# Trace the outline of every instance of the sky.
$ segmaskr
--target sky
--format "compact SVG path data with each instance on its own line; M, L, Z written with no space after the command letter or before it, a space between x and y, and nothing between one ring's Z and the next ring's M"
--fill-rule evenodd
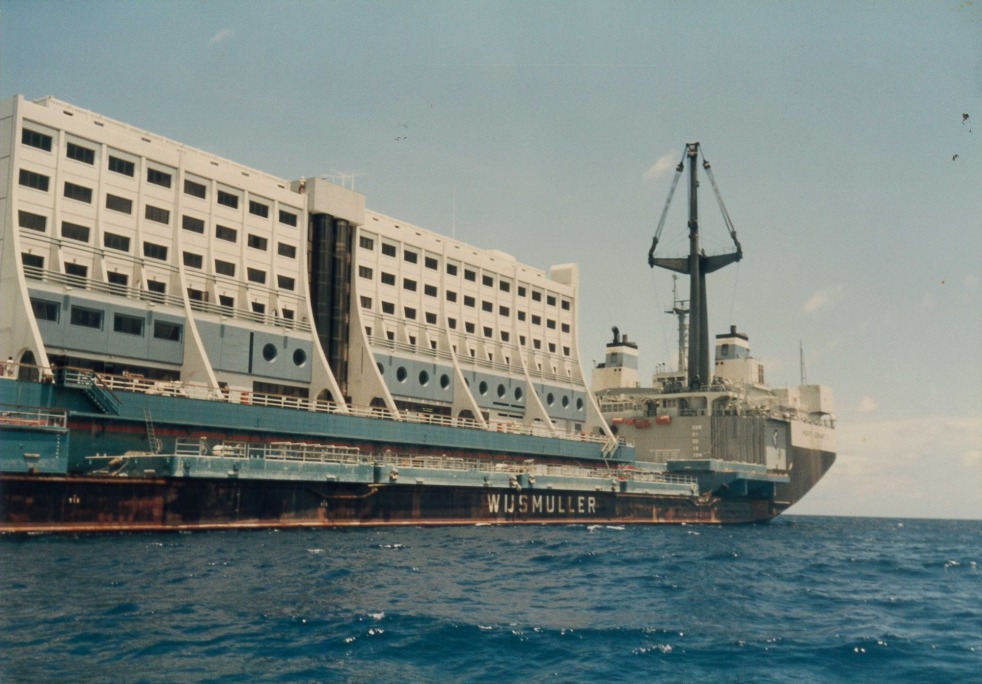
M675 356L671 273L649 269L645 258L685 143L700 141L743 247L744 260L709 277L710 334L736 326L747 335L771 385L798 384L804 369L807 380L834 389L839 445L838 463L793 513L898 517L982 518L982 0L899 1L559 2L462 1L392 2L145 2L0 0L0 96L53 97L287 179L334 175L365 195L368 208L484 248L500 249L539 269L575 261L581 268L579 351L588 377L615 325L641 346L643 378ZM676 257L686 250L684 180L670 209L658 254ZM707 251L724 251L730 242L706 182L701 193L701 232Z

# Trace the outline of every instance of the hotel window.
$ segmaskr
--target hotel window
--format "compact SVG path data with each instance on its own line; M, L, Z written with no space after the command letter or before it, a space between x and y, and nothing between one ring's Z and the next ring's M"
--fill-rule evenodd
M21 260L24 267L29 268L42 270L44 267L44 257L38 255L26 253L22 253Z
M113 328L115 332L138 336L143 336L145 320L139 317L116 313L114 315Z
M44 216L21 210L18 210L18 223L20 227L43 232L46 230L46 217Z
M296 247L292 245L280 242L277 246L278 255L291 259L296 259Z
M69 282L73 281L83 285L82 281L89 277L89 267L83 264L65 264L65 273L68 277Z
M200 219L185 215L182 218L182 228L191 232L203 234L205 229L205 222Z
M220 225L216 225L216 238L235 243L237 240L237 231L232 228Z
M437 323L437 314L432 312L425 312L425 319L427 324L434 325Z
M447 301L452 302L456 302L457 300L457 293L453 291L448 290L446 293L446 297Z
M52 148L52 144L53 140L52 136L25 128L22 131L22 143L26 145L34 147L50 152Z
M404 307L404 313L406 318L410 320L416 320L416 309L411 307Z
M295 316L295 312L291 309L283 308L282 311L282 318L288 320L294 320Z
M188 195L204 199L206 198L207 191L207 187L203 184L187 179L184 180L184 193Z
M519 297L525 297L526 295L526 288L523 286L519 286L517 292Z
M254 283L265 284L266 280L266 272L259 269L251 268L247 268L247 277L249 281Z
M132 177L135 175L135 165L133 162L121 159L113 156L109 156L108 163L108 167L109 171Z
M561 325L561 329L563 333L569 333L570 331L570 325L567 323L562 323Z
M476 282L476 272L465 268L464 273L464 279L472 282Z
M253 200L249 200L249 213L264 218L269 218L269 206L260 202Z
M373 270L366 266L359 266L358 273L360 277L368 279L373 279Z
M564 346L563 349L563 355L567 357L571 356L570 355L570 347L568 346Z
M108 232L103 233L103 246L106 248L124 252L129 252L130 246L130 237Z
M370 297L362 296L360 298L360 306L365 309L372 309L372 300Z
M504 316L506 317L510 315L510 310L508 307L504 306L499 306L499 315Z
M432 270L438 270L438 260L434 258L430 257L424 257L424 263L425 267Z
M187 295L189 300L201 302L207 302L208 300L207 294L201 290L189 287L187 289Z
M224 295L219 295L219 305L223 307L231 309L234 308L234 298L230 296Z
M414 263L414 264L418 262L418 257L417 253L405 249L404 254L404 260L410 263Z
M405 290L412 291L416 292L417 288L417 283L415 280L404 278L403 282L403 286Z
M102 329L103 325L103 311L77 306L71 306L71 316L70 321L72 325L97 329Z
M253 313L258 314L265 314L266 307L264 303L256 302L251 302L251 309Z
M547 328L550 329L555 329L556 327L556 322L555 320L547 319Z
M166 261L168 248L166 246L148 242L144 242L143 247L143 253L145 257Z
M151 168L147 168L147 183L155 184L167 188L171 188L171 175L165 172Z
M230 277L235 277L236 265L233 263L216 259L215 262L215 272L218 274Z
M110 194L107 194L106 199L106 208L115 211L127 214L132 214L132 200L114 195Z
M184 266L197 269L201 269L203 266L203 255L185 251L183 254L183 260Z
M473 334L475 331L476 325L472 322L466 322L465 320L465 332L469 334Z
M59 320L60 305L56 302L31 298L31 304L34 315L37 320L44 320L56 322Z
M541 325L541 317L537 315L532 315L532 317L531 321L533 325Z
M532 290L532 300L535 301L541 301L542 297L542 292Z
M522 310L518 310L517 313L517 317L519 321L525 321L526 319L526 312Z
M239 198L235 195L225 191L219 190L217 194L217 203L221 205L236 209L238 208L238 204Z
M390 285L394 286L396 282L396 277L392 274L381 272L381 281L383 284Z
M455 264L447 263L446 266L446 270L447 274L452 276L456 276L458 272L458 268Z
M145 210L145 219L164 224L169 224L169 210L150 205L146 205Z
M571 306L571 304L569 300L561 300L561 308L566 311L570 310Z
M110 286L110 291L115 294L125 294L125 289L128 285L128 277L126 274L115 272L107 272L107 280Z
M394 303L382 301L382 312L385 314L395 314L395 308Z
M91 204L92 198L92 189L69 182L66 181L64 185L64 196L67 198Z
M448 327L455 330L457 327L457 320L454 318L448 318Z
M63 220L61 227L61 235L62 237L87 243L89 241L90 229L89 227L64 221Z
M533 345L534 349L539 350L541 349L541 340L537 339L533 339Z
M374 240L371 238L363 235L359 237L359 243L360 247L369 250L374 250Z
M283 210L279 210L279 222L288 225L292 227L296 227L298 223L298 218L297 214Z
M555 296L549 295L547 297L547 305L551 306L555 306L556 304L556 300Z
M504 342L508 342L510 338L510 333L507 331L502 331L500 332L501 340ZM506 363L508 362L506 357Z
M154 323L154 337L163 340L179 342L181 339L182 330L183 326L180 324L156 320Z
M484 275L482 278L482 283L484 286L493 287L494 283L494 278L488 275Z
M471 308L475 307L476 303L475 298L471 296L465 295L464 298L464 305Z
M502 280L503 281L499 281L499 287L501 291L506 292L510 292L510 283L507 282Z
M295 279L287 276L282 275L278 275L277 279L278 283L278 287L281 289L293 291L295 287Z
M437 287L432 285L426 284L424 287L424 293L426 296L437 297L438 293Z
M166 283L161 281L150 280L146 283L148 291L153 293L162 295L166 293Z
M548 343L548 349L550 353L555 353L556 349L555 343ZM554 371L555 373L555 368Z
M74 160L79 161L86 164L93 165L95 157L95 150L69 142L67 145L67 157Z
M397 252L396 246L391 244L383 243L381 248L382 254L386 256L395 257Z
M493 303L489 301L482 301L482 310L486 312L493 312Z
M268 239L254 234L248 234L247 245L251 248L263 251L267 251Z

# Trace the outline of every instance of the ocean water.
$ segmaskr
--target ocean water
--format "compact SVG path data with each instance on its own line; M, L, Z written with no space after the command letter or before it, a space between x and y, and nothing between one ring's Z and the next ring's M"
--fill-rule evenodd
M785 516L767 525L731 527L625 527L545 526L231 532L11 539L0 541L0 682L188 682L625 681L826 682L835 681L982 682L982 521L932 521Z

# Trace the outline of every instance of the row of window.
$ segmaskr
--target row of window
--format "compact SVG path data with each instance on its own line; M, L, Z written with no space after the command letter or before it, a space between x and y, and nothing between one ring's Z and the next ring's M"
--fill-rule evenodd
M27 128L22 128L22 144L51 152L54 140L52 136ZM90 165L95 165L95 150L73 142L67 144L66 157ZM135 177L135 163L109 154L107 167L109 171L131 177ZM172 187L172 173L148 166L146 179L148 183L160 186L168 189ZM207 199L207 185L185 178L184 185L184 194L202 199ZM238 209L240 198L234 193L218 189L215 202L233 209ZM269 219L270 205L250 198L248 205L249 214ZM282 209L279 212L279 222L294 227L298 226L298 214Z
M61 237L88 243L90 235L90 228L85 226L66 221L62 221ZM18 213L19 226L25 228L44 232L48 221L45 216L21 210ZM104 235L104 247L125 252L129 252L130 238L106 231ZM249 233L247 246L265 252L268 247L268 239ZM195 232L203 232L205 222L184 215L184 227ZM237 241L237 230L218 225L217 237L233 242ZM282 242L278 244L278 255L292 259L296 258L296 247ZM163 249L164 259L166 259L166 248ZM161 251L157 249L153 252L158 255Z
M104 328L105 311L77 305L70 305L70 325L100 330ZM113 330L120 333L144 337L145 318L121 313L113 313ZM61 307L60 303L31 297L31 304L35 319L57 323L60 319ZM183 325L156 319L153 323L153 337L160 340L180 342L183 334Z
M381 251L384 256L397 257L397 248L394 244L382 242ZM403 251L404 260L410 263L418 263L418 253L404 246ZM374 250L374 239L368 236L362 235L359 240L360 247L370 251ZM429 256L424 256L424 266L432 270L439 270L439 260ZM462 275L466 281L477 282L477 271L465 267ZM502 292L511 292L511 281L498 278L498 287ZM495 279L493 275L483 274L481 279L484 286L494 287ZM448 275L454 276L458 275L458 265L447 262L446 271ZM556 306L557 302L556 295L546 294L546 303L550 306ZM532 290L531 295L533 301L542 301L542 291ZM527 288L520 284L517 289L518 297L527 297ZM570 300L563 299L560 303L562 310L571 310Z

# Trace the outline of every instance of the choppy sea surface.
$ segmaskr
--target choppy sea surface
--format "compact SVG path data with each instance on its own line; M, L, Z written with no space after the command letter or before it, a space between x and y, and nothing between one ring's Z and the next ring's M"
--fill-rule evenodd
M938 521L786 516L766 525L731 527L630 527L544 526L233 532L10 539L0 541L0 682L140 682L515 681L797 681L981 681L982 665L982 521Z

